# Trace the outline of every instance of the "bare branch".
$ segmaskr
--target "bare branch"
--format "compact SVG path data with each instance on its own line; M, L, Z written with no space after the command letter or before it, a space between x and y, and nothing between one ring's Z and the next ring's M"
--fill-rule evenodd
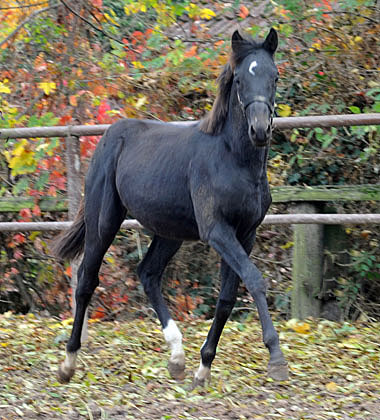
M65 0L60 0L61 3L73 14L79 18L88 25L95 30L101 33L108 38L123 45L125 44L120 40L110 35L103 30L104 29L99 28L91 22L85 18L83 17L67 4Z

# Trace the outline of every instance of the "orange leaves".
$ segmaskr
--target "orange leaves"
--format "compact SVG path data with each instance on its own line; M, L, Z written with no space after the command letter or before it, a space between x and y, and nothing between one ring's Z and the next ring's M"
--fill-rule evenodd
M100 306L99 306L97 307L96 307L94 311L93 311L91 315L91 319L101 319L105 317L106 315L105 309Z
M239 16L243 19L247 18L248 17L250 13L247 7L243 5L241 5L240 8Z
M107 94L107 90L105 86L104 85L97 82L89 82L88 85L89 89L92 93L93 95L101 97Z
M77 96L75 95L70 95L69 98L69 102L71 106L76 107L78 105L77 100Z
M34 67L35 71L40 72L45 71L47 68L47 64L44 59L43 54L44 53L40 53L36 58L34 61Z
M72 266L70 265L68 266L67 267L64 272L65 275L71 278L72 276Z
M278 16L279 16L283 19L288 20L290 20L290 11L281 7L276 6L274 9L274 13Z
M184 56L188 58L190 57L194 57L196 55L197 51L197 45L193 45L190 49L185 52Z
M22 2L26 7L19 7L20 3L16 0L1 0L1 8L9 8L5 10L1 10L0 17L0 31L2 35L1 39L5 39L7 35L11 34L14 30L14 37L10 38L9 42L2 45L2 48L6 48L17 36L21 40L25 33L22 27L17 31L15 31L19 24L23 21L29 16L36 11L45 7L47 2L44 3L39 0L29 0Z
M199 305L203 303L203 298L200 296L193 297L189 295L177 294L174 299L174 310L176 319L182 321L186 320L190 320L194 311Z
M192 298L188 295L184 296L185 295L178 295L176 299L177 308L182 311L185 312L191 311L195 309L196 308L196 304Z
M93 98L94 94L88 90L80 90L80 91L74 94L69 96L69 102L71 106L76 107L78 106L78 98L79 100L82 96L87 94L90 98Z

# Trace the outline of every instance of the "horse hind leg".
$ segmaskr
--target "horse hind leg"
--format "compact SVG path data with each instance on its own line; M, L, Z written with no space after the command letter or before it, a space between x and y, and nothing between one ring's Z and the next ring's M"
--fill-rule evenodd
M87 307L94 292L99 283L98 274L104 255L111 244L125 216L125 209L123 208L116 192L113 191L107 195L106 201L99 200L99 197L90 197L86 200L89 204L85 212L86 231L84 253L82 261L78 270L78 283L75 295L76 303L76 311L71 335L66 347L66 357L60 366L58 373L58 378L61 383L68 383L75 373L76 363L78 352L81 346L81 336ZM100 202L101 206L95 206Z
M170 374L174 379L181 380L185 378L185 357L182 345L182 335L176 324L172 318L160 290L161 279L165 268L170 260L181 246L182 242L173 240L165 239L155 236L150 246L146 255L140 264L137 271L145 292L149 299L161 323L165 339L171 350L171 355L168 364L168 369Z

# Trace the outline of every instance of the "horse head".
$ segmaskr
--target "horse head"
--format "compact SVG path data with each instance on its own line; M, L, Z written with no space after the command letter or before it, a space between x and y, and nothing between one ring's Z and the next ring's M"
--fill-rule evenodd
M264 147L268 145L271 137L276 88L276 84L278 79L278 71L273 58L275 52L277 48L278 42L277 32L272 28L265 40L261 43L256 43L243 38L236 30L232 37L232 47L233 82L238 101L242 112L246 119L248 126L248 136L253 145L257 147Z

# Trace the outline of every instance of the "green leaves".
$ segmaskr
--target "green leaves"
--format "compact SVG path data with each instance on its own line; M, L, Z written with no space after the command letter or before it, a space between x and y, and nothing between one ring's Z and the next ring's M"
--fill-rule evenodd
M350 106L348 107L351 112L355 114L360 114L361 112L360 108L356 106Z

